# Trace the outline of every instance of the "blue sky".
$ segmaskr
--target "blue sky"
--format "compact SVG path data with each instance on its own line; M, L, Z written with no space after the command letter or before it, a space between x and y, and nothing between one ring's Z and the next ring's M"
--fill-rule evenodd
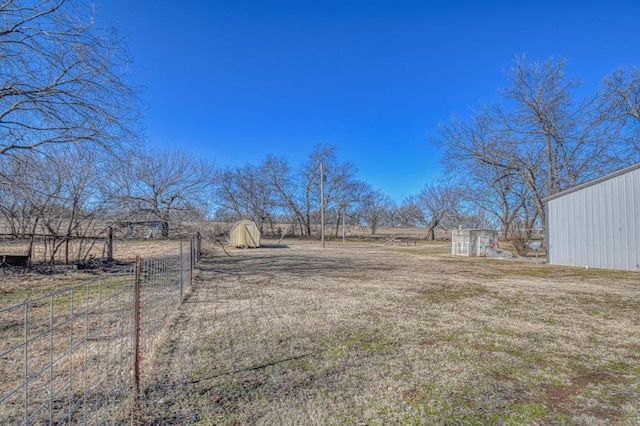
M145 123L149 146L174 146L202 158L214 160L218 168L257 164L269 154L286 155L292 164L301 164L316 143L336 144L340 160L356 163L359 177L398 201L418 193L424 185L440 178L439 152L426 144L427 135L436 133L438 122L447 121L452 114L467 116L471 108L495 101L497 90L506 84L505 73L515 56L525 54L532 60L568 55L567 75L581 79L584 94L594 94L602 78L618 67L640 66L638 38L640 2L636 1L377 1L226 1L102 0L98 9L98 21L115 24L124 37L132 60L132 82L147 87L143 97L148 104Z

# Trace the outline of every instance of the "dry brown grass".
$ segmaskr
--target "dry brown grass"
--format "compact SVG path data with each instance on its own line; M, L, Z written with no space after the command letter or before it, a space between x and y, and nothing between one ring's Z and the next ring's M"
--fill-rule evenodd
M528 262L454 258L439 243L412 248L332 242L323 250L316 241L285 241L287 248L266 247L254 250L232 250L232 258L221 254L205 259L193 291L169 329L137 414L141 423L212 424L570 424L583 425L637 424L640 420L640 277L633 273L556 267Z

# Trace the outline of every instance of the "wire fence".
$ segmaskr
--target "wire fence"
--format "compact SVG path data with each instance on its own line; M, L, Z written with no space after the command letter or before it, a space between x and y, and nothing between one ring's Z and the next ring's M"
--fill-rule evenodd
M71 232L68 228L60 229L43 229L38 232L19 231L1 223L0 217L0 266L10 266L78 264L84 265L104 261L122 260L123 255L128 254L130 246L143 242L164 241L168 239L161 233L157 223L130 223L131 227L120 224L105 224L90 223L79 226ZM203 223L172 223L171 234L171 240L177 241L187 239L195 233L202 233Z
M138 257L134 265L75 286L0 309L0 366L3 373L0 377L0 424L84 424L123 423L127 421L133 401L150 366L164 326L180 305L192 283L195 266L200 256L201 242L200 238L192 238L188 244L181 243L179 252L158 258L142 259Z

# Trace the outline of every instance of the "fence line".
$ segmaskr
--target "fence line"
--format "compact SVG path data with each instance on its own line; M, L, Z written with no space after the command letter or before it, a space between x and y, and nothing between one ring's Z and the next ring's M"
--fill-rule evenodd
M18 266L40 264L86 264L97 261L114 261L114 251L136 241L154 241L160 238L160 234L149 234L129 233L115 227L84 229L72 235L41 232L37 233L19 234L9 232L0 226L0 266L3 262L3 255L14 262L6 261L8 265ZM185 238L183 233L177 234L175 230L173 235L183 235L173 238L177 240Z
M199 260L201 240L194 237L185 247L181 244L179 253L158 258L138 259L134 266L81 284L11 306L0 308L0 367L3 373L0 377L0 424L123 423L129 417L129 401L135 397L146 370L150 369L152 357L163 327L182 302L186 290L192 282L195 264Z

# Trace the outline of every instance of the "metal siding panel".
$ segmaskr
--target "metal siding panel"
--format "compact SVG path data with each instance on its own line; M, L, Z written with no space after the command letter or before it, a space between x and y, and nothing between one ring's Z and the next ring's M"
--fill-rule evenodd
M558 264L562 264L563 248L562 242L563 238L563 228L560 226L565 217L565 213L562 208L563 199L555 199L549 203L549 221L550 233L549 233L551 248L551 254L550 263Z
M547 231L548 257L547 261L550 263L555 263L556 253L557 252L556 243L558 236L558 229L556 228L557 216L557 203L552 201L547 204Z
M640 208L638 208L640 200L640 173L635 169L631 174L632 179L631 182L631 199L628 201L631 206L631 212L629 226L629 234L631 237L631 247L629 253L629 269L636 271L640 269L640 266L638 260L638 251L640 248L640 229L638 229L638 221L640 218Z
M612 233L608 236L611 240L613 252L613 261L610 267L619 269L621 252L620 251L620 230L621 216L619 194L617 190L618 185L615 185L613 180L607 182L608 189L611 199L610 207L612 215Z
M594 207L597 197L597 192L596 188L590 188L590 191L585 191L585 203L583 213L586 232L585 246L587 251L585 263L589 265L593 265L598 257L599 251L593 230L595 229L594 222L595 209Z
M569 196L563 200L565 215L565 220L563 224L564 230L564 264L573 265L578 262L579 254L576 250L576 243L578 239L573 226L575 219L575 208L574 208L576 196Z
M633 219L631 215L630 203L631 199L631 174L623 175L618 189L620 201L620 208L623 212L623 220L620 225L622 242L620 250L623 254L620 258L620 269L629 269L630 264L629 259L631 255L630 251L631 247L631 243L630 224Z
M571 256L568 260L571 265L577 265L581 263L582 253L582 246L580 242L582 238L579 229L576 225L576 222L579 221L580 201L580 194L576 192L566 199L567 205L566 207L569 214L569 219L567 222L567 236L566 245Z
M606 192L603 185L597 185L596 204L595 208L597 212L597 217L594 226L594 232L597 236L596 242L599 246L599 252L602 259L605 264L610 264L613 259L611 251L611 246L607 238L608 232L607 228L609 221L608 204L606 200Z
M625 179L624 206L626 214L625 215L624 231L626 240L624 263L624 269L628 270L632 268L633 261L631 260L633 249L633 228L632 224L633 220L633 206L631 200L632 199L631 195L633 192L633 178L631 174L626 174Z
M558 247L558 263L565 264L567 260L566 260L568 249L566 242L566 237L567 229L566 224L568 220L568 212L566 208L566 199L559 199L558 202L558 207L560 211L559 219L556 224L559 230Z
M634 214L633 196L634 188L634 177L632 173L627 174L625 201L625 205L627 212L627 221L625 225L627 237L627 251L625 257L625 269L629 270L633 270L635 265L635 252L634 235L635 231L634 222L635 215Z
M594 245L592 226L593 203L595 199L593 187L589 187L589 191L584 191L583 203L581 206L581 225L583 237L584 264L592 266L596 262L597 254L597 249Z
M594 218L592 231L596 237L594 240L594 246L596 250L596 259L603 264L607 264L609 261L609 253L610 245L607 238L607 231L604 225L606 222L608 217L606 197L606 189L601 185L599 185L594 188L594 204L592 207L596 213Z
M568 203L567 207L570 212L570 220L568 226L568 241L572 254L571 263L579 265L583 263L584 251L583 237L579 223L581 220L580 216L582 200L584 193L582 192L577 192L567 199Z
M593 190L589 188L591 190L582 192L582 197L580 197L580 210L578 213L579 219L575 226L580 226L580 250L582 254L582 263L585 265L593 265L593 263L590 259L592 256L593 250L589 235L590 230L588 216L589 218L589 211L588 204L592 203L593 198L592 194Z
M554 200L553 205L553 209L554 213L550 219L550 224L553 230L550 236L553 238L552 249L552 254L554 257L554 263L561 263L562 249L561 241L562 239L562 230L559 225L564 217L561 207L561 200Z
M606 207L609 218L608 223L608 228L609 230L605 236L606 246L611 255L608 261L602 265L602 267L611 268L616 268L620 258L619 247L619 224L620 220L619 207L619 195L617 190L618 184L612 179L601 184L607 200L607 205Z
M609 258L609 264L612 268L615 263L616 255L616 244L614 243L615 229L615 219L616 213L613 207L613 200L614 198L610 186L603 183L602 186L604 193L604 197L606 201L607 222L605 224L607 231L605 236L606 244L608 248Z
M568 260L567 258L570 253L570 249L568 246L567 235L568 233L567 224L569 220L569 212L567 209L567 199L560 199L558 204L561 211L560 215L560 219L557 224L560 231L559 234L558 247L559 245L559 254L558 259L559 263L563 264L567 264Z
M558 226L562 214L559 207L559 203L555 200L549 203L548 222L550 230L549 231L550 256L549 261L551 263L559 263L558 255L559 256L561 247L559 242L561 229Z
M614 268L621 269L623 264L623 259L625 255L625 251L626 242L624 228L624 224L626 220L626 211L624 207L624 178L623 178L612 181L612 191L614 198L613 208L615 209L617 218L615 224L614 232L616 232L614 242L617 246L617 256L615 257Z
M586 201L587 191L578 191L576 195L573 207L574 219L571 225L574 234L578 236L577 240L574 243L575 249L577 254L576 263L577 264L582 266L587 264L587 256L586 235L584 216L586 208Z
M633 235L634 245L632 258L633 260L633 270L640 271L640 222L640 173L637 171L632 172L633 178L633 190L631 198L631 202L634 206L633 219Z
M547 203L547 235L546 235L548 247L548 256L547 261L552 264L556 262L556 241L558 237L558 231L556 227L557 217L557 203L553 201Z
M626 255L626 233L623 225L626 223L626 210L624 204L624 199L625 177L621 175L621 177L611 181L613 186L612 191L614 198L614 202L613 206L616 211L617 220L615 224L614 234L617 239L617 255L615 259L614 267L617 269L622 269L624 264L623 260Z
M640 171L635 170L632 172L633 178L633 191L631 197L631 202L634 206L633 217L633 236L634 244L632 257L633 261L633 270L640 271Z

